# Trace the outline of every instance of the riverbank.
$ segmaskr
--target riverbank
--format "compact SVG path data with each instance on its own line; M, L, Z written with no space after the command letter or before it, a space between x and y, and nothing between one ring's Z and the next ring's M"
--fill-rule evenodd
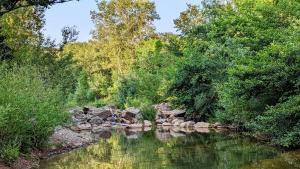
M162 141L170 137L177 137L184 136L188 133L199 132L197 133L221 132L229 130L235 130L234 126L226 126L219 123L209 124L211 123L203 122L185 121L184 117L186 112L182 109L176 109L172 110L168 104L163 103L158 105L153 106L157 112L156 115L155 122L153 123L147 120L143 120L140 110L132 107L124 110L119 109L113 106L106 106L98 108L94 107L77 107L70 110L69 111L71 117L71 121L63 126L57 126L53 134L49 139L48 145L42 150L32 152L30 155L22 156L10 166L14 169L25 169L36 168L39 163L39 159L44 159L56 155L68 152L80 148L86 147L95 143L102 139L111 137L112 130L125 133L133 133L133 135L128 136L135 138L134 133L148 131L154 128L158 128L162 131L167 131L171 134L167 137L164 133L159 137ZM157 135L161 135L158 132Z

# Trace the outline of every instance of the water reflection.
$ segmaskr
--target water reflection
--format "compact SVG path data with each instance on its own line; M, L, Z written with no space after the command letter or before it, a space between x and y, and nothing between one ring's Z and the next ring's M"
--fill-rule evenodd
M95 145L66 154L55 157L41 163L41 169L201 169L252 169L256 168L269 169L277 169L281 168L290 169L299 168L300 152L284 153L277 149L252 142L248 139L237 136L230 137L220 133L208 131L200 133L185 133L172 129L161 128L154 131L116 131L107 139L102 139Z

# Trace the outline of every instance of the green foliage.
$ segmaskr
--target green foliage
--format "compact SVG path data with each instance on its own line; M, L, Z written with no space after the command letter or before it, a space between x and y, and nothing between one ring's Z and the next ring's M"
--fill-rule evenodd
M5 147L1 150L3 158L8 158L9 161L16 157L15 156L18 148L23 152L25 152L34 147L39 147L45 144L57 125L59 125L66 120L67 116L68 115L63 112L64 104L63 98L59 90L51 88L47 88L34 69L27 67L16 67L9 69L2 66L0 76L0 145L3 146L8 145L8 146L13 144L13 147L7 147L10 149L5 149Z
M146 106L141 109L143 121L144 120L154 121L155 119L156 114L156 110L151 106Z
M94 101L95 101L96 96L95 92L93 92L90 88L89 81L88 83L88 78L87 74L83 71L82 71L79 77L79 78L76 90L74 94L70 96L71 98L71 102L74 101L76 105L85 105Z
M111 0L109 1L105 0L101 0L98 4L98 11L92 11L92 19L95 24L97 29L94 33L95 38L97 39L98 44L101 44L101 54L106 56L109 60L109 66L112 72L113 80L115 80L120 76L127 75L131 70L136 60L136 50L139 43L148 38L154 35L154 29L153 22L155 19L159 19L159 17L155 10L155 4L147 0L143 1L137 0Z
M122 106L134 106L141 107L144 105L148 106L155 103L158 103L168 98L167 93L169 86L174 79L174 75L176 71L176 66L180 59L180 58L175 56L167 50L164 43L158 40L147 40L142 44L138 51L138 60L133 70L129 75L125 77L120 81L118 91L116 95L116 101Z
M285 101L281 103L276 104L276 106L272 106L268 107L265 113L257 117L254 121L250 126L250 127L255 129L260 134L264 134L267 138L271 139L273 143L281 145L288 147L295 147L299 146L300 142L300 95L295 95L297 96L292 96Z
M91 89L95 91L99 94L100 97L107 97L108 93L107 89L112 85L112 77L109 59L106 55L102 54L99 50L99 44L95 42L89 42L87 43L74 43L68 44L64 47L63 54L66 55L72 55L74 60L79 64L88 75L88 76L90 80Z
M0 159L2 159L7 163L9 164L16 160L19 156L20 152L19 147L18 145L11 143L7 143L9 144L1 144L0 153Z
M273 143L286 146L299 146L299 118L299 103L297 99L300 91L299 84L300 63L299 58L299 16L300 2L280 0L276 4L271 1L254 1L242 0L224 4L213 1L204 3L203 8L198 10L204 18L204 22L199 25L194 25L182 38L185 42L184 49L185 62L180 65L176 77L176 81L172 84L170 92L175 98L173 102L177 105L184 105L190 114L195 113L197 119L206 120L214 118L225 123L233 123L254 132L266 135Z

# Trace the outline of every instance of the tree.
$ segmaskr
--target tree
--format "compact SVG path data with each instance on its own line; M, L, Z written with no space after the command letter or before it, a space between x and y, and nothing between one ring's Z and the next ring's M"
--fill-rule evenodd
M177 28L177 31L181 31L181 33L185 34L193 28L193 27L201 24L204 23L204 18L202 13L198 6L189 4L187 4L187 8L185 11L181 12L179 18L174 20L175 27Z
M13 59L17 60L23 60L27 59L33 55L34 50L40 46L43 38L41 32L42 27L43 27L45 22L44 17L44 10L41 8L28 7L24 8L17 9L7 14L0 18L0 23L1 27L0 31L0 35L2 38L2 50L6 50L7 53L1 52L0 59L1 60Z
M57 3L62 3L67 2L72 0L1 0L0 3L0 17L1 17L5 14L16 9L25 7L34 6L48 7Z
M31 6L37 7L38 10L44 8L46 8L50 6L58 3L62 3L67 2L72 0L1 0L0 3L0 21L4 15L8 13L18 9L23 10L29 9L26 7L33 7ZM0 60L6 59L10 59L13 57L12 50L5 42L7 37L1 33L3 30L2 25L0 25ZM33 8L31 8L35 10L37 9ZM21 8L26 8L24 9Z
M103 0L98 3L98 11L92 12L92 19L96 25L96 29L94 32L94 38L97 39L98 43L101 44L101 53L109 58L110 66L114 77L125 75L129 72L136 60L136 55L135 51L138 44L142 41L154 35L154 30L153 21L159 17L155 10L155 6L154 3L147 0L113 0L109 1Z

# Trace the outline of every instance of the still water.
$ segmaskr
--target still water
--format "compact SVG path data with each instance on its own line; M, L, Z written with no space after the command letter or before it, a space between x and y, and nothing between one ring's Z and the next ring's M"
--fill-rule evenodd
M86 148L80 149L42 161L40 168L43 169L300 169L300 151L291 151L287 152L279 149L261 144L235 134L222 133L213 131L195 132L183 132L161 129L158 129L145 132L131 131L114 131L105 139L100 139L98 143L90 146Z

